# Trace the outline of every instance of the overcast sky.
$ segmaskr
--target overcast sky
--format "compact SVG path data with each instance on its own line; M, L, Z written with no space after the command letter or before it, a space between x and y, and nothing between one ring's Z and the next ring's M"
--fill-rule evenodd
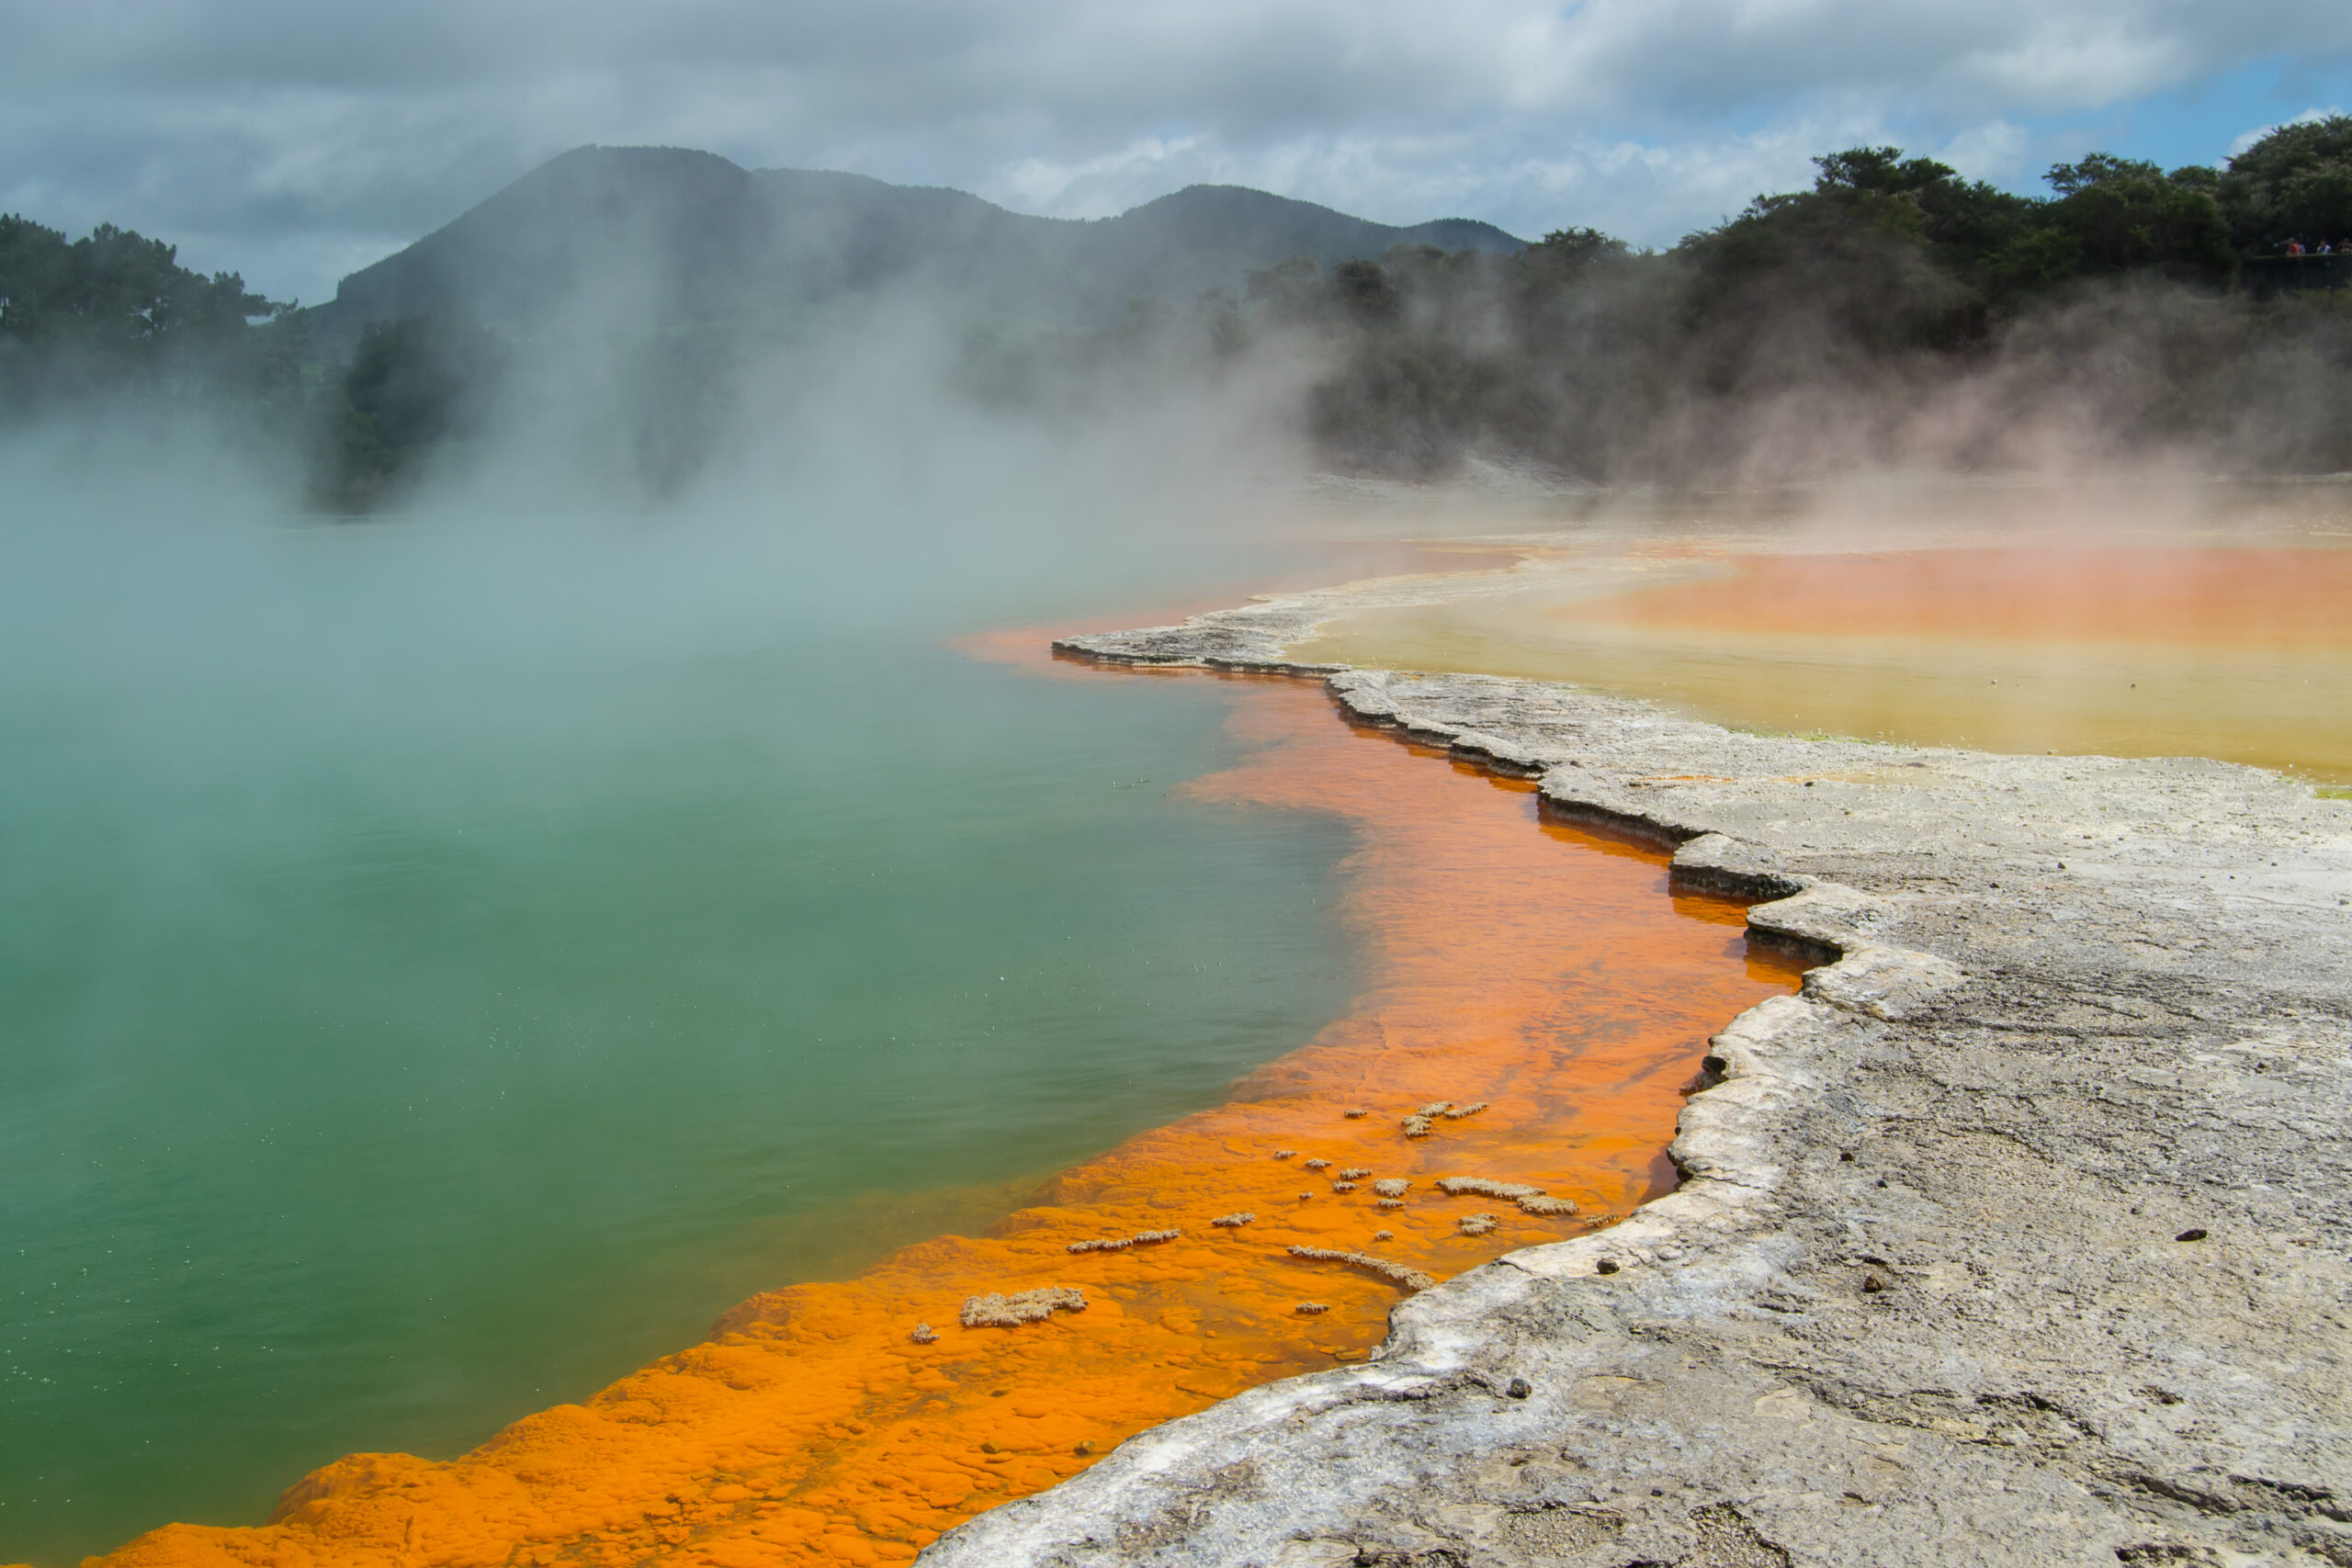
M582 142L690 145L754 166L824 167L968 189L1020 210L1060 216L1107 215L1195 181L1249 184L1391 222L1476 216L1528 236L1582 223L1658 245L1736 209L1757 192L1803 185L1812 154L1859 142L1894 141L2016 189L2035 189L2047 164L2096 148L2175 164L2218 161L2268 124L2352 104L2352 0L876 0L820 6L788 0L0 0L0 207L76 232L107 220L179 242L187 265L236 268L274 297L327 298L338 277L436 227L547 157Z

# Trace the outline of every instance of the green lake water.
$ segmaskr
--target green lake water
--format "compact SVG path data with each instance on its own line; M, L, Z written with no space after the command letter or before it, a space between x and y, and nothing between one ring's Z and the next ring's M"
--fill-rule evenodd
M1344 1003L1350 960L1328 904L1346 833L1329 821L1171 799L1170 785L1225 763L1232 689L1209 682L1043 679L949 651L941 632L1184 589L1180 555L1070 567L1047 589L1018 561L932 575L905 605L836 565L804 573L790 552L639 536L579 554L560 537L459 548L431 529L247 526L196 540L106 529L66 545L21 528L0 547L0 1558L61 1565L165 1521L255 1522L304 1471L356 1449L447 1456L700 1336L718 1311L759 1289L849 1272L900 1242L986 1223L1043 1173L1207 1102L1239 1071L1302 1043Z

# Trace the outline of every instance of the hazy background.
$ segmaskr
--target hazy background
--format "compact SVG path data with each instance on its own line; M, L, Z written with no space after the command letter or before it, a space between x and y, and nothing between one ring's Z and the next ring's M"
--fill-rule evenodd
M1069 0L896 1L848 8L728 0L656 6L608 0L371 7L248 0L132 0L81 7L8 0L0 15L0 209L21 209L78 233L102 220L178 238L199 271L235 267L272 299L323 299L338 277L413 240L557 152L584 142L704 147L748 166L842 168L899 183L955 185L1028 213L1102 217L1196 181L1250 185L1395 224L1466 215L1527 236L1580 224L1657 246L1737 210L1756 192L1801 186L1818 152L1891 141L2012 189L2031 190L2046 166L2098 148L2165 164L2216 162L2266 125L2352 103L2352 13L2324 0L2034 0L1957 6L1861 0L1472 0L1435 15L1406 0L1078 4Z

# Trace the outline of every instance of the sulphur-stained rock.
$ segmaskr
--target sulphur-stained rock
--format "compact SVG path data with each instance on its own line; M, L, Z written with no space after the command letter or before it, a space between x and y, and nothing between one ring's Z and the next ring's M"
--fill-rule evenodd
M1180 1229L1172 1228L1141 1232L1129 1236L1089 1239L1066 1243L1066 1250L1072 1254L1124 1251L1137 1247L1158 1245L1178 1239L1182 1234Z
M926 1549L926 1568L1297 1568L1318 1563L1867 1565L2352 1562L2352 805L2274 773L2196 760L2007 755L1733 731L1587 690L1498 678L1340 671L1293 662L1289 645L1357 599L1342 590L1265 601L1176 627L1074 641L1099 657L1317 672L1351 718L1540 783L1544 816L1671 849L1676 886L1767 900L1749 911L1749 940L1815 964L1804 992L1751 1009L1710 1043L1712 1085L1690 1096L1672 1150L1680 1185L1606 1230L1513 1253L1399 1302L1374 1359L1254 1390L1129 1440L1072 1482L983 1514Z
M1291 1256L1308 1260L1336 1262L1376 1275L1410 1292L1426 1291L1437 1283L1432 1276L1400 1263L1359 1252L1294 1244L1287 1248Z
M959 1313L959 1321L965 1328L1012 1327L1046 1319L1056 1311L1084 1312L1087 1304L1081 1290L1067 1287L1043 1287L1009 1295L990 1293L968 1297Z
M1544 1190L1538 1187L1477 1178L1449 1177L1439 1179L1436 1183L1440 1190L1450 1196L1471 1194L1517 1201L1544 1195Z

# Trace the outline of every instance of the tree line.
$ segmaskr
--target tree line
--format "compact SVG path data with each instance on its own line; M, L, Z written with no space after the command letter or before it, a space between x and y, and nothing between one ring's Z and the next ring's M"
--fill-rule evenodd
M228 392L266 400L286 397L298 386L300 330L291 307L255 295L236 273L198 274L177 265L175 246L104 224L78 241L17 215L0 215L0 413L22 416L82 397L128 390L159 399L202 399Z
M1243 297L1210 296L1192 312L1140 302L1111 330L1006 333L1003 322L970 322L961 388L981 401L1030 400L1109 374L1198 377L1204 389L1249 365L1313 356L1300 425L1332 466L1411 475L1437 474L1475 452L1537 462L1597 484L1771 482L1872 463L1997 468L2044 461L2057 449L2120 458L2163 448L2247 472L2352 469L2352 289L2251 291L2243 285L2293 244L2312 252L2352 238L2352 116L2278 127L2222 166L2171 169L2098 152L2051 169L2042 196L2009 193L1894 147L1860 147L1821 156L1811 189L1760 196L1739 213L1658 252L1575 227L1515 254L1411 247L1325 269L1303 257L1249 273ZM429 317L374 323L332 359L314 348L306 312L248 290L239 275L183 269L172 245L106 225L77 241L19 216L0 217L0 421L96 405L202 409L300 457L314 506L360 512L389 502L432 460L486 436L526 346L464 320ZM749 321L651 331L662 395L639 400L637 446L652 489L682 483L726 412L718 388L763 328Z
M1302 259L1250 274L1247 293L1212 330L1239 355L1304 339L1333 357L1305 413L1313 436L1336 466L1433 474L1472 451L1535 459L1595 483L1773 481L1874 462L2000 468L2046 460L2061 430L2082 455L2121 458L2162 449L2243 470L2336 471L2352 465L2352 290L2291 289L2260 299L2240 285L2295 241L2314 251L2352 231L2352 116L2277 129L2223 166L2172 169L2098 152L2049 171L2047 197L2018 196L1887 146L1821 156L1811 190L1760 196L1740 213L1662 252L1641 252L1593 229L1566 229L1514 255L1406 249L1323 272Z

